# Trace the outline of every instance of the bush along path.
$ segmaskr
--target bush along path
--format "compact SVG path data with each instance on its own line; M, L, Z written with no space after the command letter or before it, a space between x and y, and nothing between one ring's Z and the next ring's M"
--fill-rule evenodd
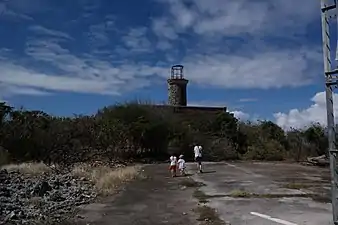
M192 150L195 141L204 147L204 160L213 161L242 159L265 160L276 160L293 159L297 161L304 160L308 157L320 156L326 153L327 145L326 129L317 123L302 130L292 130L285 131L276 124L270 121L259 121L255 123L238 121L233 115L227 112L221 112L209 117L204 114L188 115L177 113L170 107L165 110L152 105L133 102L111 106L100 109L93 115L65 117L53 116L41 111L33 111L12 108L5 103L0 103L0 166L9 162L42 161L46 163L66 164L70 165L74 163L108 159L112 160L133 161L157 161L166 160L171 153L183 154L188 158L193 159Z
M218 216L214 213L211 218L201 215L207 212L199 205L198 200L193 196L198 186L187 176L171 178L166 164L158 164L145 166L142 173L142 178L137 179L126 185L125 189L114 197L110 197L99 204L97 203L86 206L80 211L77 217L76 222L80 224L105 225L113 224L126 225L151 225L155 224L178 225L182 224L187 225L205 224L216 225L223 225L222 221L214 217ZM210 216L210 208L207 216Z

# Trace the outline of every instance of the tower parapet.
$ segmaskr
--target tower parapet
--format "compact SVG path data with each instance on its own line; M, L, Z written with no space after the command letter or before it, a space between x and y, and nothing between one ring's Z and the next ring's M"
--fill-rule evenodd
M173 65L171 69L171 74L169 79L167 80L168 84L168 104L174 106L187 106L187 85L189 81L188 80L184 78L183 71L183 66L181 65Z

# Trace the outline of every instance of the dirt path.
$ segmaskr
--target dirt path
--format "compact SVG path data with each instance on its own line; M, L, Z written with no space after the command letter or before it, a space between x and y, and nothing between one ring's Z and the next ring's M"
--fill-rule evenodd
M127 185L123 191L122 191L113 198L105 199L103 203L97 203L86 206L79 214L79 222L84 224L99 225L111 224L126 225L158 225L162 224L171 225L194 225L198 224L197 219L199 215L195 210L198 206L198 201L193 196L195 189L194 185L188 185L191 180L189 177L185 177L170 178L168 172L167 165L149 165L144 167L143 174L147 177L144 179L138 179Z

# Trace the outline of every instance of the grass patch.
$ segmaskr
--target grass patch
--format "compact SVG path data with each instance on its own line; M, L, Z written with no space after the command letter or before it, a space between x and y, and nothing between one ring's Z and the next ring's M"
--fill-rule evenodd
M225 222L220 219L219 216L215 210L215 209L212 208L208 206L200 206L194 210L199 216L197 220L202 222L206 222L203 224L216 225L225 225Z
M233 192L232 190L228 196L230 197L239 198L245 198L252 197L253 194L246 191L240 190L233 190Z
M286 188L291 189L298 189L296 190L308 188L311 186L306 184L300 183L287 183L289 184L286 184L282 187Z
M219 197L224 197L243 198L298 198L311 198L316 201L321 202L330 202L330 198L329 197L320 195L307 193L301 194L263 194L251 193L246 191L238 190L233 190L230 194L222 196L207 196L208 198Z
M83 178L94 183L96 188L99 193L103 195L107 195L111 194L115 192L117 187L124 183L136 178L141 168L140 166L131 166L114 169L107 166L99 166L95 167L85 164L78 164L72 169L71 174L76 177ZM52 171L52 168L43 163L22 163L20 164L9 164L1 167L1 169L5 169L9 172L18 172L25 175L32 176L38 176Z
M324 203L331 203L331 196L323 195L313 195L311 198L315 201L317 202Z
M242 190L234 190L229 193L231 194L219 195L208 195L198 189L196 189L193 194L193 198L194 197L198 199L200 203L207 203L209 198L221 198L225 197L238 198L298 198L311 198L316 201L321 202L330 202L330 198L327 196L320 195L308 193L300 194L272 194L266 193L268 194L262 194L252 193Z
M87 179L87 180L95 182L101 177L105 174L106 174L112 171L112 168L111 168L107 166L93 166L85 164L79 164L74 166L71 172L72 175L76 177L83 178Z
M209 202L208 200L209 196L204 193L203 191L196 189L193 194L193 198L194 197L201 203L205 203Z
M73 168L72 172L73 176L82 177L93 182L99 194L106 196L115 193L118 187L127 182L132 180L137 177L139 172L141 168L140 166L129 166L115 169L105 166L94 167L86 165L78 165Z
M200 182L195 181L192 179L185 179L181 181L180 184L181 185L187 187L192 188L196 187L195 188L201 187L206 185L205 184Z
M9 164L1 167L2 169L6 169L9 172L13 172L15 171L21 173L25 175L34 176L41 175L45 173L47 173L51 171L51 168L45 164L41 162L42 163L36 163L30 162L32 163L11 164Z

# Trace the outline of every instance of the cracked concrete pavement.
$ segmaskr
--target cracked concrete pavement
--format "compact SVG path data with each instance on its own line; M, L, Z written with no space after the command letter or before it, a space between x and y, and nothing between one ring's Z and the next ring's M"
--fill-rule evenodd
M78 224L95 225L113 224L124 225L148 225L163 224L176 225L180 224L189 225L195 225L206 221L197 221L198 215L192 210L204 204L215 209L220 218L227 224L236 225L276 225L280 224L289 225L333 225L332 221L330 198L330 186L329 172L327 168L311 167L288 163L248 162L225 162L221 163L204 163L205 173L201 174L197 173L196 163L187 163L187 172L193 176L170 178L167 164L148 165L143 168L147 179L136 180L130 183L118 195L107 198L102 202L89 205L80 210ZM196 181L195 185L203 182L204 186L193 185L186 188L182 187L182 182L192 182L191 178ZM234 191L252 194L248 196L240 197L234 195ZM204 193L207 202L203 203L198 197L198 193ZM222 224L218 222L207 221L207 225ZM197 188L200 192L196 193Z
M80 210L76 224L95 225L158 225L162 224L171 225L197 225L197 216L193 211L198 202L192 197L194 189L182 187L181 182L190 178L184 177L171 178L167 164L156 164L154 165L145 165L142 174L146 177L143 179L137 179L126 185L117 195L105 198L102 201L85 206Z
M332 220L330 198L329 194L330 190L329 171L325 168L312 167L289 163L246 162L236 162L232 163L204 163L205 173L201 174L195 174L191 177L196 181L207 185L199 189L209 196L207 205L216 209L222 220L232 223L230 225L271 225L275 224L294 225L329 225L333 224ZM233 195L234 191L240 191L244 193L254 193L255 197L247 198L249 197L240 198ZM188 166L189 171L196 171L196 165L191 163Z

